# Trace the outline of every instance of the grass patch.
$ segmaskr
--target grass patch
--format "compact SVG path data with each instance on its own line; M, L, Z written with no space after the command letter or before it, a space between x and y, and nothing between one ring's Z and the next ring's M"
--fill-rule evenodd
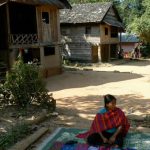
M28 125L24 123L20 123L16 124L15 126L13 126L9 129L8 130L6 133L0 133L0 150L5 150L9 148L13 145L19 141L24 138L31 133L31 131L29 125Z

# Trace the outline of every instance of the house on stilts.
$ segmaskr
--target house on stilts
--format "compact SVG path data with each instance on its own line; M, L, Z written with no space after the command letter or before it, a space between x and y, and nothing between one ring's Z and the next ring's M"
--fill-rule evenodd
M33 61L35 59L37 59L44 77L47 77L51 75L61 73L61 57L60 53L61 49L60 38L60 24L59 9L67 9L72 7L67 0L0 0L0 64L1 74L5 69L5 71L10 69L14 63L19 53L21 54L25 63Z
M60 15L61 31L63 47L63 54L65 58L72 60L86 62L107 62L113 59L117 58L117 53L120 48L120 42L118 34L120 35L123 30L124 32L124 27L122 23L122 20L119 15L117 10L113 4L109 2L104 2L106 3L92 3L78 4L72 5L72 9L64 9L60 11Z

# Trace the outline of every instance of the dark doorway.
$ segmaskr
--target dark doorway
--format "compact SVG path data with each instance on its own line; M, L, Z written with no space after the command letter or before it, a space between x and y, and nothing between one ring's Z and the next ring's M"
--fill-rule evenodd
M112 59L117 58L117 44L111 44L110 47L110 58Z
M10 18L10 29L12 34L33 34L37 33L36 15L36 10L35 6L23 4L15 3L16 2L11 2L9 6Z
M22 56L24 63L33 62L35 62L39 64L40 62L40 49L38 48L30 48L28 49L23 49L22 52Z
M109 45L107 44L103 44L105 45L101 45L101 61L104 62L108 62L110 58L110 56L109 52L110 54L109 49Z
M7 31L7 20L6 9L6 5L4 5L0 7L0 51L6 49L7 47L7 34L8 36Z
M98 46L92 46L92 62L94 63L98 62Z

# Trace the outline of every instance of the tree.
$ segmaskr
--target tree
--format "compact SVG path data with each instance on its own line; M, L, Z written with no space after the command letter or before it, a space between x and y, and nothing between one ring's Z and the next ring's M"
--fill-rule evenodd
M134 19L135 18L136 18L142 15L143 11L142 2L142 0L122 0L119 4L118 8L119 6L120 15L122 16L123 20L124 24L125 22L126 28Z
M136 17L134 19L128 26L127 30L131 32L133 32L139 35L142 40L147 43L150 43L150 17L149 19L150 13L150 1L148 0L144 0L142 4L143 10L145 10L143 14Z

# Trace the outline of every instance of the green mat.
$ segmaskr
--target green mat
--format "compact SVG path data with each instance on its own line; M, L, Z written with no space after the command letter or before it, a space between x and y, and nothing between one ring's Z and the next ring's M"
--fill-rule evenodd
M87 131L86 129L84 130L73 128L58 128L57 130L44 141L38 149L39 150L50 150L51 146L57 141L58 142L64 142L71 140L75 140L79 142L80 143L84 143L86 142L82 139L76 138L75 136L79 133ZM125 141L124 142L124 148L131 147L129 148L134 148L138 150L150 150L150 133L133 132L130 131L126 137Z

